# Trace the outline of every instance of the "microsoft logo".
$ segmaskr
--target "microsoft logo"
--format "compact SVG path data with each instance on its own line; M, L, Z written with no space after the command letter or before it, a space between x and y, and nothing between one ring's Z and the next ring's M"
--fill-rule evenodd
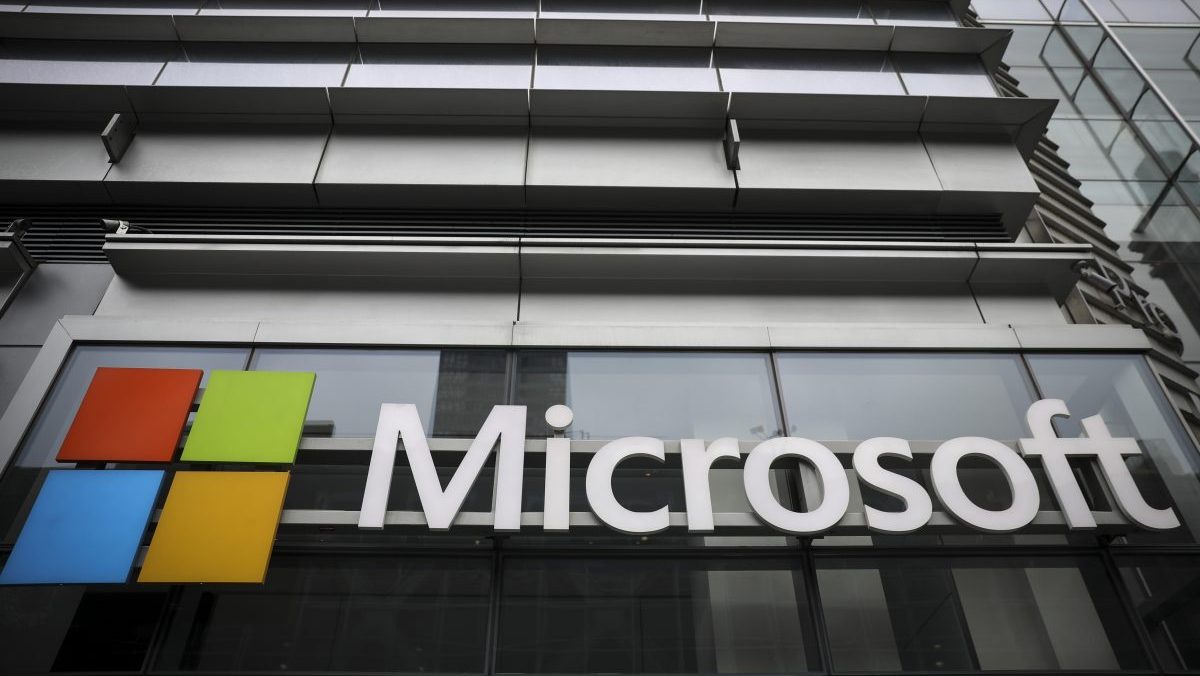
M137 581L172 583L203 582L263 582L290 475L287 470L219 471L204 468L205 463L250 463L286 466L294 462L315 378L313 373L213 371L178 461L196 465L174 474ZM168 472L164 470L64 469L49 472L0 576L1 584L126 583ZM172 463L203 373L197 369L98 368L56 458L61 462L92 463Z

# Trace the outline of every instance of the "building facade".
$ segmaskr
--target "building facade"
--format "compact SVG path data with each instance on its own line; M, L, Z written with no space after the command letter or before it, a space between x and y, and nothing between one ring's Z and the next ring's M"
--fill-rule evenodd
M919 673L1200 672L1200 396L1190 234L1196 227L1195 41L1200 25L1192 0L1042 3L941 0L446 0L65 0L0 6L0 210L5 299L0 314L0 671L7 673L864 674Z

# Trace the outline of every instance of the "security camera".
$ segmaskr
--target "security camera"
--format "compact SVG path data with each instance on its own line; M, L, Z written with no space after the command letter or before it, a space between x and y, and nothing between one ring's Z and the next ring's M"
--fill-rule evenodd
M102 228L106 233L123 235L131 232L136 233L152 233L148 229L132 225L129 221L114 219L101 219L100 223Z
M21 237L32 227L32 220L27 218L19 218L13 220L7 227L4 232L11 233L16 239Z

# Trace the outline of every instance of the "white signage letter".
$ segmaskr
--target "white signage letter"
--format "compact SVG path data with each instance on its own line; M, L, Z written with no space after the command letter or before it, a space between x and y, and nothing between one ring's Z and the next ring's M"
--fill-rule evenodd
M1062 443L1054 430L1052 421L1055 416L1070 416L1069 411L1064 401L1057 399L1043 399L1031 404L1026 414L1027 425L1033 438L1020 440L1019 445L1023 454L1028 457L1040 457L1043 466L1069 528L1074 529L1094 529L1097 524L1069 464L1068 456L1078 453L1079 445L1070 442Z
M1124 460L1124 456L1141 455L1141 449L1136 440L1129 438L1113 438L1101 417L1097 415L1082 419L1082 424L1092 451L1098 459L1103 473L1114 495L1120 510L1126 517L1145 528L1153 530L1168 530L1181 525L1172 508L1155 509L1146 503Z
M688 528L689 532L712 532L714 527L709 478L709 472L713 463L720 458L740 459L738 440L726 437L715 440L706 450L703 440L695 439L685 439L680 442L681 460Z
M666 505L652 512L634 512L623 507L616 498L612 489L612 474L618 464L627 458L645 457L665 461L665 449L662 440L646 437L627 437L609 442L599 449L590 462L586 475L586 494L592 510L601 521L618 531L629 534L657 533L669 527L669 509Z
M800 535L817 533L832 527L844 516L849 504L849 482L845 471L831 450L815 441L792 437L781 437L761 442L748 454L743 471L743 481L748 499L756 514L768 524L784 532ZM781 506L771 491L770 470L773 461L783 457L795 457L808 461L816 470L822 485L822 500L819 506L809 512L795 512Z
M914 480L883 468L879 463L881 457L897 457L912 460L912 453L908 442L902 439L889 437L877 437L861 442L853 454L853 466L860 479L868 485L884 493L903 500L905 504L904 512L887 512L864 505L868 529L876 532L901 534L916 531L927 524L932 515L932 501L923 487Z
M498 531L517 531L520 525L526 413L524 406L494 406L445 489L443 490L416 407L411 404L382 404L359 519L359 528L383 528L398 439L403 442L429 528L436 531L447 531L498 439L500 447L496 465L493 493L494 528Z
M569 529L570 511L570 465L571 439L563 437L550 437L546 442L543 523L543 531L564 532ZM549 408L544 416L547 422L554 430L561 430L569 426L573 419L573 411L564 405L556 405Z
M1037 514L1040 498L1033 473L1016 452L998 441L980 437L960 437L944 442L935 452L930 466L934 488L938 498L948 511L963 522L987 532L998 533L1012 532L1030 524ZM958 478L958 464L967 456L981 456L989 458L1001 468L1010 487L1012 495L1012 504L1004 510L989 510L976 506L965 493Z

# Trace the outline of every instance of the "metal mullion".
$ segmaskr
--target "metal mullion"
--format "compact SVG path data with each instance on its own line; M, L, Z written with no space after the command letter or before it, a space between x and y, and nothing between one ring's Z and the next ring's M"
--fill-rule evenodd
M494 547L491 552L492 558L492 577L489 589L489 603L488 618L484 646L484 675L493 676L496 672L497 655L499 648L498 640L500 621L502 583L504 568L503 537L493 537Z
M1149 663L1154 670L1161 672L1165 669L1160 663L1148 631L1142 622L1134 603L1120 576L1120 572L1109 545L1101 546L1100 555L1100 560L1111 585L1112 585L1127 618L1133 624L1133 630Z
M809 614L820 661L821 672L832 675L834 668L832 653L828 629L825 619L823 604L819 589L815 558L812 554L813 547L806 545L799 554L806 596L808 601Z

